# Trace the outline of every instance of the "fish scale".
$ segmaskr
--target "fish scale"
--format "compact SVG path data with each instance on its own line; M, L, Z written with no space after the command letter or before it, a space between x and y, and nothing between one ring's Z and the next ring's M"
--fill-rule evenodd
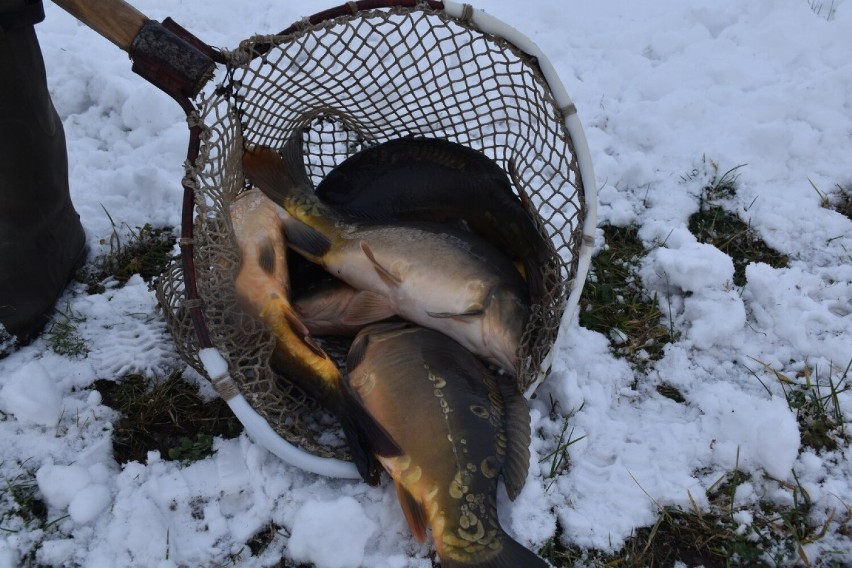
M286 244L281 230L287 213L257 190L249 190L237 196L230 206L230 215L236 242L240 252L240 263L235 279L235 292L245 311L265 324L275 337L275 347L270 359L270 366L311 395L339 418L350 446L355 452L361 445L355 438L355 432L368 432L378 453L385 456L398 455L398 449L379 426L345 395L341 373L336 365L312 339L308 330L298 318L289 301L289 276L286 260ZM378 464L364 460L361 467L362 476L371 484L378 483Z
M291 155L281 156L269 147L252 147L243 154L244 172L251 182L287 210L289 215L284 224L288 245L308 259L321 265L330 273L358 290L373 292L385 298L389 310L403 318L445 333L479 356L514 376L517 372L520 341L529 316L529 295L525 282L510 259L485 240L449 225L421 222L375 224L353 221L320 201L310 188L297 182L300 159Z
M405 322L372 325L362 330L353 342L348 361L348 372L345 380L367 412L382 426L400 447L403 455L378 459L394 480L403 510L415 537L422 541L426 536L426 526L430 527L443 566L512 566L545 567L546 563L511 538L501 527L497 516L496 495L499 478L504 478L510 499L516 497L528 471L505 465L521 462L528 465L530 433L529 411L513 383L504 384L473 355L446 335Z

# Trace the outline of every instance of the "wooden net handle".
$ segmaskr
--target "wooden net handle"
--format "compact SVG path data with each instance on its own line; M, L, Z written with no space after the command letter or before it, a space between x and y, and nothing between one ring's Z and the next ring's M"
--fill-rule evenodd
M142 27L149 19L135 8L122 0L52 0L58 5L82 22L123 50L129 52L132 43Z

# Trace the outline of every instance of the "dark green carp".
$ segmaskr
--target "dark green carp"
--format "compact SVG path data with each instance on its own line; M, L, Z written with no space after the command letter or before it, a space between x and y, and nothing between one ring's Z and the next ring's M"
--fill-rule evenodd
M539 231L530 210L532 206L526 194L516 195L505 171L495 162L481 152L447 140L412 136L389 141L363 150L351 156L331 171L316 188L317 195L326 203L345 213L373 222L462 220L475 232L521 263L534 302L543 295L542 269L553 262L552 247Z
M378 458L395 483L402 509L415 537L422 542L429 526L443 567L516 568L545 568L548 564L510 537L502 528L497 518L496 495L500 476L512 500L523 488L529 465L530 421L526 402L513 381L494 375L474 356L446 335L405 322L372 325L362 330L351 345L346 382L369 414L384 428L403 451L399 456Z
M321 265L330 273L356 289L375 293L386 300L390 311L405 319L445 333L482 358L514 375L517 371L520 340L529 315L529 295L525 282L509 258L476 234L447 225L418 222L379 224L356 221L324 204L307 184L299 181L299 173L304 171L304 165L294 156L281 156L269 147L254 147L243 153L244 173L248 179L289 213L284 225L288 245L306 258Z

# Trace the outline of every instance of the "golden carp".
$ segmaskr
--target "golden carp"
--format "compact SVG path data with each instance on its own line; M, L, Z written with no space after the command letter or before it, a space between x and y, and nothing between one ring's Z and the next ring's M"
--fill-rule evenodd
M530 434L529 411L514 382L505 377L496 377L474 356L456 342L441 333L404 322L372 325L362 330L353 342L348 359L346 381L368 413L388 432L403 452L401 456L377 458L394 480L403 511L415 537L422 543L430 526L442 568L461 566L546 568L544 561L510 537L499 524L496 505L498 478L502 476L509 496L514 499L522 488L528 471Z
M235 292L244 309L267 325L275 336L276 344L274 358L278 366L286 370L287 374L319 400L327 400L331 393L340 391L341 374L334 362L317 346L291 306L285 242L283 236L283 220L288 214L258 190L249 190L237 196L230 205L230 213L234 236L240 252L240 265L235 280Z
M508 257L482 238L449 225L409 222L383 225L355 221L321 202L309 186L297 179L304 167L295 156L286 156L286 161L269 147L254 147L243 153L244 172L251 182L288 211L289 215L284 224L288 245L308 259L322 265L328 272L357 289L377 293L387 299L391 310L402 318L445 333L482 358L514 375L517 368L520 339L529 316L529 296L525 282Z
M544 294L541 269L553 262L552 247L539 231L530 210L532 206L525 194L516 195L505 171L495 162L479 151L442 139L408 136L367 148L349 157L330 172L315 189L321 200L341 211L372 222L463 220L472 230L521 263L532 297L536 300Z
M288 213L257 190L249 190L238 195L230 204L230 214L233 231L240 253L240 264L235 280L235 292L245 311L267 325L275 337L275 346L270 361L271 368L297 385L338 416L353 452L360 451L361 444L353 436L354 431L365 431L379 438L383 453L394 456L399 450L357 405L352 405L343 387L342 376L337 366L313 340L308 330L296 315L289 301L289 283L283 225ZM377 465L368 463L362 475L374 485L378 479Z

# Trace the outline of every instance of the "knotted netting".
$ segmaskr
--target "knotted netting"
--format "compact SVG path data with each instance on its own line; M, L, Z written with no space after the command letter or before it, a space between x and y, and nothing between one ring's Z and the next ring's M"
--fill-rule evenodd
M587 205L575 144L566 126L566 117L576 112L572 105L559 106L536 58L497 34L481 31L471 8L466 6L453 16L436 1L409 6L358 10L313 22L306 19L279 35L252 37L225 54L227 75L197 98L198 114L190 116L190 125L201 127L201 148L197 163L187 164L186 181L194 189L195 201L192 211L195 284L199 298L186 301L185 268L176 262L161 278L158 293L170 327L183 357L203 374L198 342L188 310L201 303L210 340L228 362L234 387L282 438L320 456L348 457L333 418L283 376L276 375L268 365L275 339L262 323L240 311L234 290L234 279L240 260L228 214L230 202L247 186L240 163L244 147L257 144L280 149L298 134L302 137L306 171L315 187L332 169L358 150L408 135L447 139L484 153L508 173L517 195L528 197L540 232L552 243L552 261L545 271L544 296L537 299L521 342L518 387L525 391L537 378L558 333L569 295L583 282L585 269L578 271ZM349 344L325 342L321 345L342 363Z

